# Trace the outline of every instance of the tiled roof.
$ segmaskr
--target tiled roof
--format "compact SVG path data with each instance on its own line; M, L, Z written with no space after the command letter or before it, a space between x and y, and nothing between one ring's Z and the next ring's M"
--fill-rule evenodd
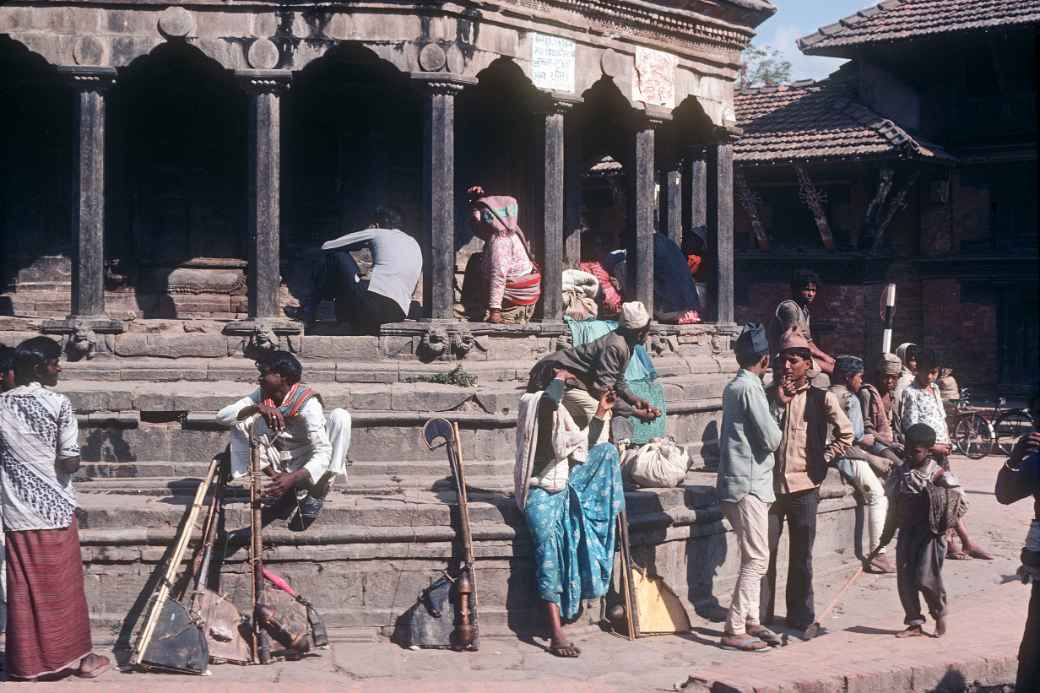
M751 164L764 164L809 160L916 157L946 160L952 158L939 148L919 141L893 122L879 115L855 100L855 77L850 66L845 66L825 80L796 82L788 85L740 90L736 97L737 124L744 132L733 148L736 161Z
M849 56L849 47L886 42L899 41L931 35L1040 23L1040 0L886 0L879 4L860 11L833 24L822 27L812 34L798 40L798 46L803 53L815 55Z

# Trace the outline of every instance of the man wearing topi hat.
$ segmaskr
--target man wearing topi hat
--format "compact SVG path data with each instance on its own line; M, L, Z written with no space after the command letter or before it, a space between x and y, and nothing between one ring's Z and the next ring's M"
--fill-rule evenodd
M585 344L544 356L532 367L526 392L537 392L545 389L554 378L562 377L569 386L562 402L579 427L588 427L599 405L599 398L608 390L614 390L619 400L628 404L633 410L633 414L644 421L651 421L660 416L661 412L633 393L624 381L624 375L635 346L644 342L649 332L650 318L645 306L639 300L622 304L618 318L618 326L616 330Z
M774 473L775 501L770 511L770 555L769 568L762 587L762 623L769 624L774 616L777 553L784 523L789 524L789 564L786 594L786 623L804 640L812 639L822 631L815 619L812 554L815 537L819 487L825 477L827 468L835 459L844 455L853 443L853 428L834 394L810 386L809 375L814 366L809 341L793 330L785 334L779 346L781 363L777 372L779 376L768 392L774 415L782 430L782 439L776 454Z
M762 650L782 642L777 635L759 622L760 600L760 582L767 569L769 557L769 508L775 497L773 475L775 450L781 443L781 431L771 414L761 378L769 367L769 344L764 330L759 323L748 323L734 344L734 351L740 369L724 391L719 466L717 474L717 493L722 512L732 527L740 552L740 571L734 590L721 644L724 648L748 652Z

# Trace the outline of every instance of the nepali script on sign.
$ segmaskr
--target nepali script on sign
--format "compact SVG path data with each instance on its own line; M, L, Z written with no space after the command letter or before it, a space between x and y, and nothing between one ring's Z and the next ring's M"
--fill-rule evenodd
M675 74L678 64L677 57L667 53L637 46L635 57L637 79L633 81L633 100L656 106L675 108Z
M532 44L532 81L536 87L554 91L573 93L575 88L575 60L576 48L574 42L566 39L534 33Z

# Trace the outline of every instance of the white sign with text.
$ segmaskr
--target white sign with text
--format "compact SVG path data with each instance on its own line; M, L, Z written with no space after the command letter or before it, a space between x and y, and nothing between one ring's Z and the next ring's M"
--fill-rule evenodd
M575 66L576 44L567 39L534 33L532 43L532 81L536 87L554 91L573 93L575 89Z

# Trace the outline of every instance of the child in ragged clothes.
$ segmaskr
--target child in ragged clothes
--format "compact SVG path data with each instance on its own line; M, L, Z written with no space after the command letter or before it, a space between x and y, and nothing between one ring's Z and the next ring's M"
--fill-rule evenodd
M942 570L947 548L946 531L956 525L966 510L959 484L952 474L937 465L930 455L937 436L933 428L918 422L906 431L906 451L903 465L894 470L890 478L890 504L884 530L878 546L871 557L890 542L897 528L899 532L896 551L898 592L904 611L906 628L895 636L901 638L924 636L924 620L919 597L923 596L935 624L935 637L942 637L946 631L947 594L942 579Z
M916 356L916 370L913 381L903 390L900 410L901 430L906 431L913 425L919 423L927 424L937 435L931 452L938 464L948 471L950 467L949 458L952 448L945 415L938 387L934 384L941 366L938 354L931 349L919 349ZM948 545L948 558L957 559L975 558L985 560L992 560L992 556L972 540L968 532L966 523L962 521L951 529Z

